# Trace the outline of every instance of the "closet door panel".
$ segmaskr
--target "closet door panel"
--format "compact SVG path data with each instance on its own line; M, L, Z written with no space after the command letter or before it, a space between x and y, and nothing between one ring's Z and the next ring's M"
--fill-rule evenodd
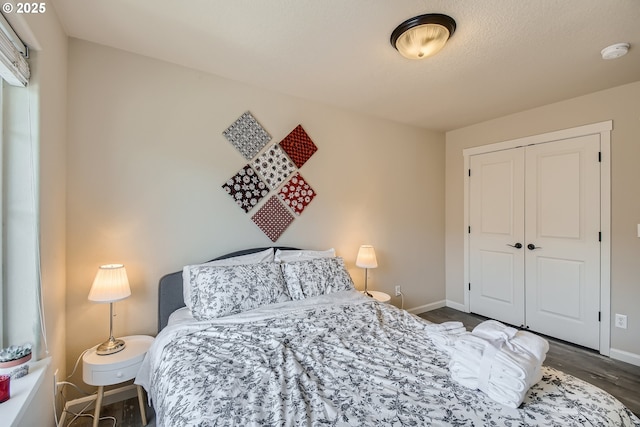
M472 156L470 160L471 175L470 180L470 246L470 308L472 312L496 319L509 324L519 326L524 324L524 235L524 182L523 178L524 158L524 150L506 150L503 151Z
M527 248L525 257L526 325L532 330L592 348L599 348L600 249L599 238L600 187L599 136L592 135L526 147L525 182L525 232Z

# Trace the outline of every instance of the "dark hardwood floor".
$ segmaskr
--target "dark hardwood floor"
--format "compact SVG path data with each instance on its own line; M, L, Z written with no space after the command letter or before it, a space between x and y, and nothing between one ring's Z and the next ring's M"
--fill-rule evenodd
M103 406L100 415L99 427L138 427L142 426L140 411L137 397ZM72 414L68 414L65 425L59 427L92 427L93 423L93 413L94 407L93 405L85 411L84 415L75 419ZM153 409L147 406L146 411L148 427L155 427L155 415Z
M566 372L605 390L619 400L638 416L640 416L640 367L605 357L595 351L570 344L547 336L550 345L550 349L544 364ZM102 411L101 416L105 417L109 416L114 418L118 427L135 427L140 426L141 422L137 398L124 401L105 406ZM435 323L441 323L447 321L461 321L469 331L487 318L481 316L462 312L446 307L418 315ZM92 418L83 417L67 425L75 427L87 427L92 425ZM150 427L155 426L154 414L152 409L148 407L147 412ZM113 419L101 419L99 427L114 426Z
M549 342L550 348L544 364L570 374L594 385L606 391L618 399L634 413L640 417L640 367L600 355L598 352L549 337L545 337ZM451 308L446 307L424 313L419 316L435 323L441 323L447 321L461 321L469 331L478 324L487 319L478 315L461 312Z

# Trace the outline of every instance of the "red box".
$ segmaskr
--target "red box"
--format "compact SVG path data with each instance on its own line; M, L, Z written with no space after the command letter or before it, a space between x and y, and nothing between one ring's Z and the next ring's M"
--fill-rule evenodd
M6 375L0 375L0 403L7 401L10 397L10 376Z

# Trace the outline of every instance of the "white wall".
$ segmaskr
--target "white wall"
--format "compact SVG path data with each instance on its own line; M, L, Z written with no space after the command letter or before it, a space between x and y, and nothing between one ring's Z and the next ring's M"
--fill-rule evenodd
M133 296L116 304L115 335L156 334L157 284L162 275L179 270L184 264L203 261L240 248L272 245L269 240L220 187L247 162L222 135L223 130L249 109L277 143L297 125L302 124L319 149L300 171L319 194L285 232L276 244L319 249L334 247L344 259L358 287L363 285L364 271L353 266L359 245L367 243L375 246L380 267L370 271L370 287L391 293L396 283L404 287L406 308L444 300L444 135L352 113L266 91L171 64L71 38L69 48L69 87L67 168L67 346L69 367L83 350L108 338L108 306L89 303L87 296L98 265L118 261L126 264Z
M463 149L598 122L613 120L611 148L612 189L611 284L611 314L620 313L628 315L628 330L616 328L612 319L611 348L628 353L634 363L640 363L640 311L637 304L640 299L640 240L637 236L637 225L640 221L640 199L637 188L640 178L638 163L640 156L640 146L638 139L640 132L640 82L626 85L530 110L449 132L446 137L446 299L461 305L464 301L463 264L464 223L463 212L464 205L463 194L464 190Z

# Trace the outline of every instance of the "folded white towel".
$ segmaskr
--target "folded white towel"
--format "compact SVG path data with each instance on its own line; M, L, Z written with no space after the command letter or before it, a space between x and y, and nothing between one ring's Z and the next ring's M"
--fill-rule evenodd
M450 355L452 355L454 348L455 343L459 337L463 334L468 334L465 329L461 331L450 332L444 333L430 333L429 337L436 347Z
M437 324L431 324L425 325L425 329L430 332L440 332L457 331L461 330L466 331L463 323L459 321L450 321Z
M529 388L541 379L541 363L545 359L548 348L547 341L531 333L512 328L495 321L487 321L477 326L471 334L463 334L456 338L449 367L453 379L464 386L483 391L492 399L507 406L515 408L520 405Z
M467 333L467 331L462 322L452 321L450 322L444 322L440 324L430 324L425 326L425 330L427 331L429 337L437 348L451 355L455 342L460 335Z
M506 406L513 407L518 407L530 385L526 370L513 363L502 354L502 349L497 348L487 340L469 334L459 338L456 342L449 368L453 379L464 386L469 388L481 390L494 400ZM467 353L470 347L474 350L472 354Z
M503 341L505 346L516 352L524 351L529 353L542 363L544 360L549 349L548 341L534 334L527 331L520 331L512 327L507 326L495 320L487 320L478 325L473 329L472 333L477 336L490 340L496 340Z
M487 339L494 339L498 340L507 341L515 337L518 332L518 329L505 325L497 321L493 320L488 320L479 324L473 329L472 333Z

